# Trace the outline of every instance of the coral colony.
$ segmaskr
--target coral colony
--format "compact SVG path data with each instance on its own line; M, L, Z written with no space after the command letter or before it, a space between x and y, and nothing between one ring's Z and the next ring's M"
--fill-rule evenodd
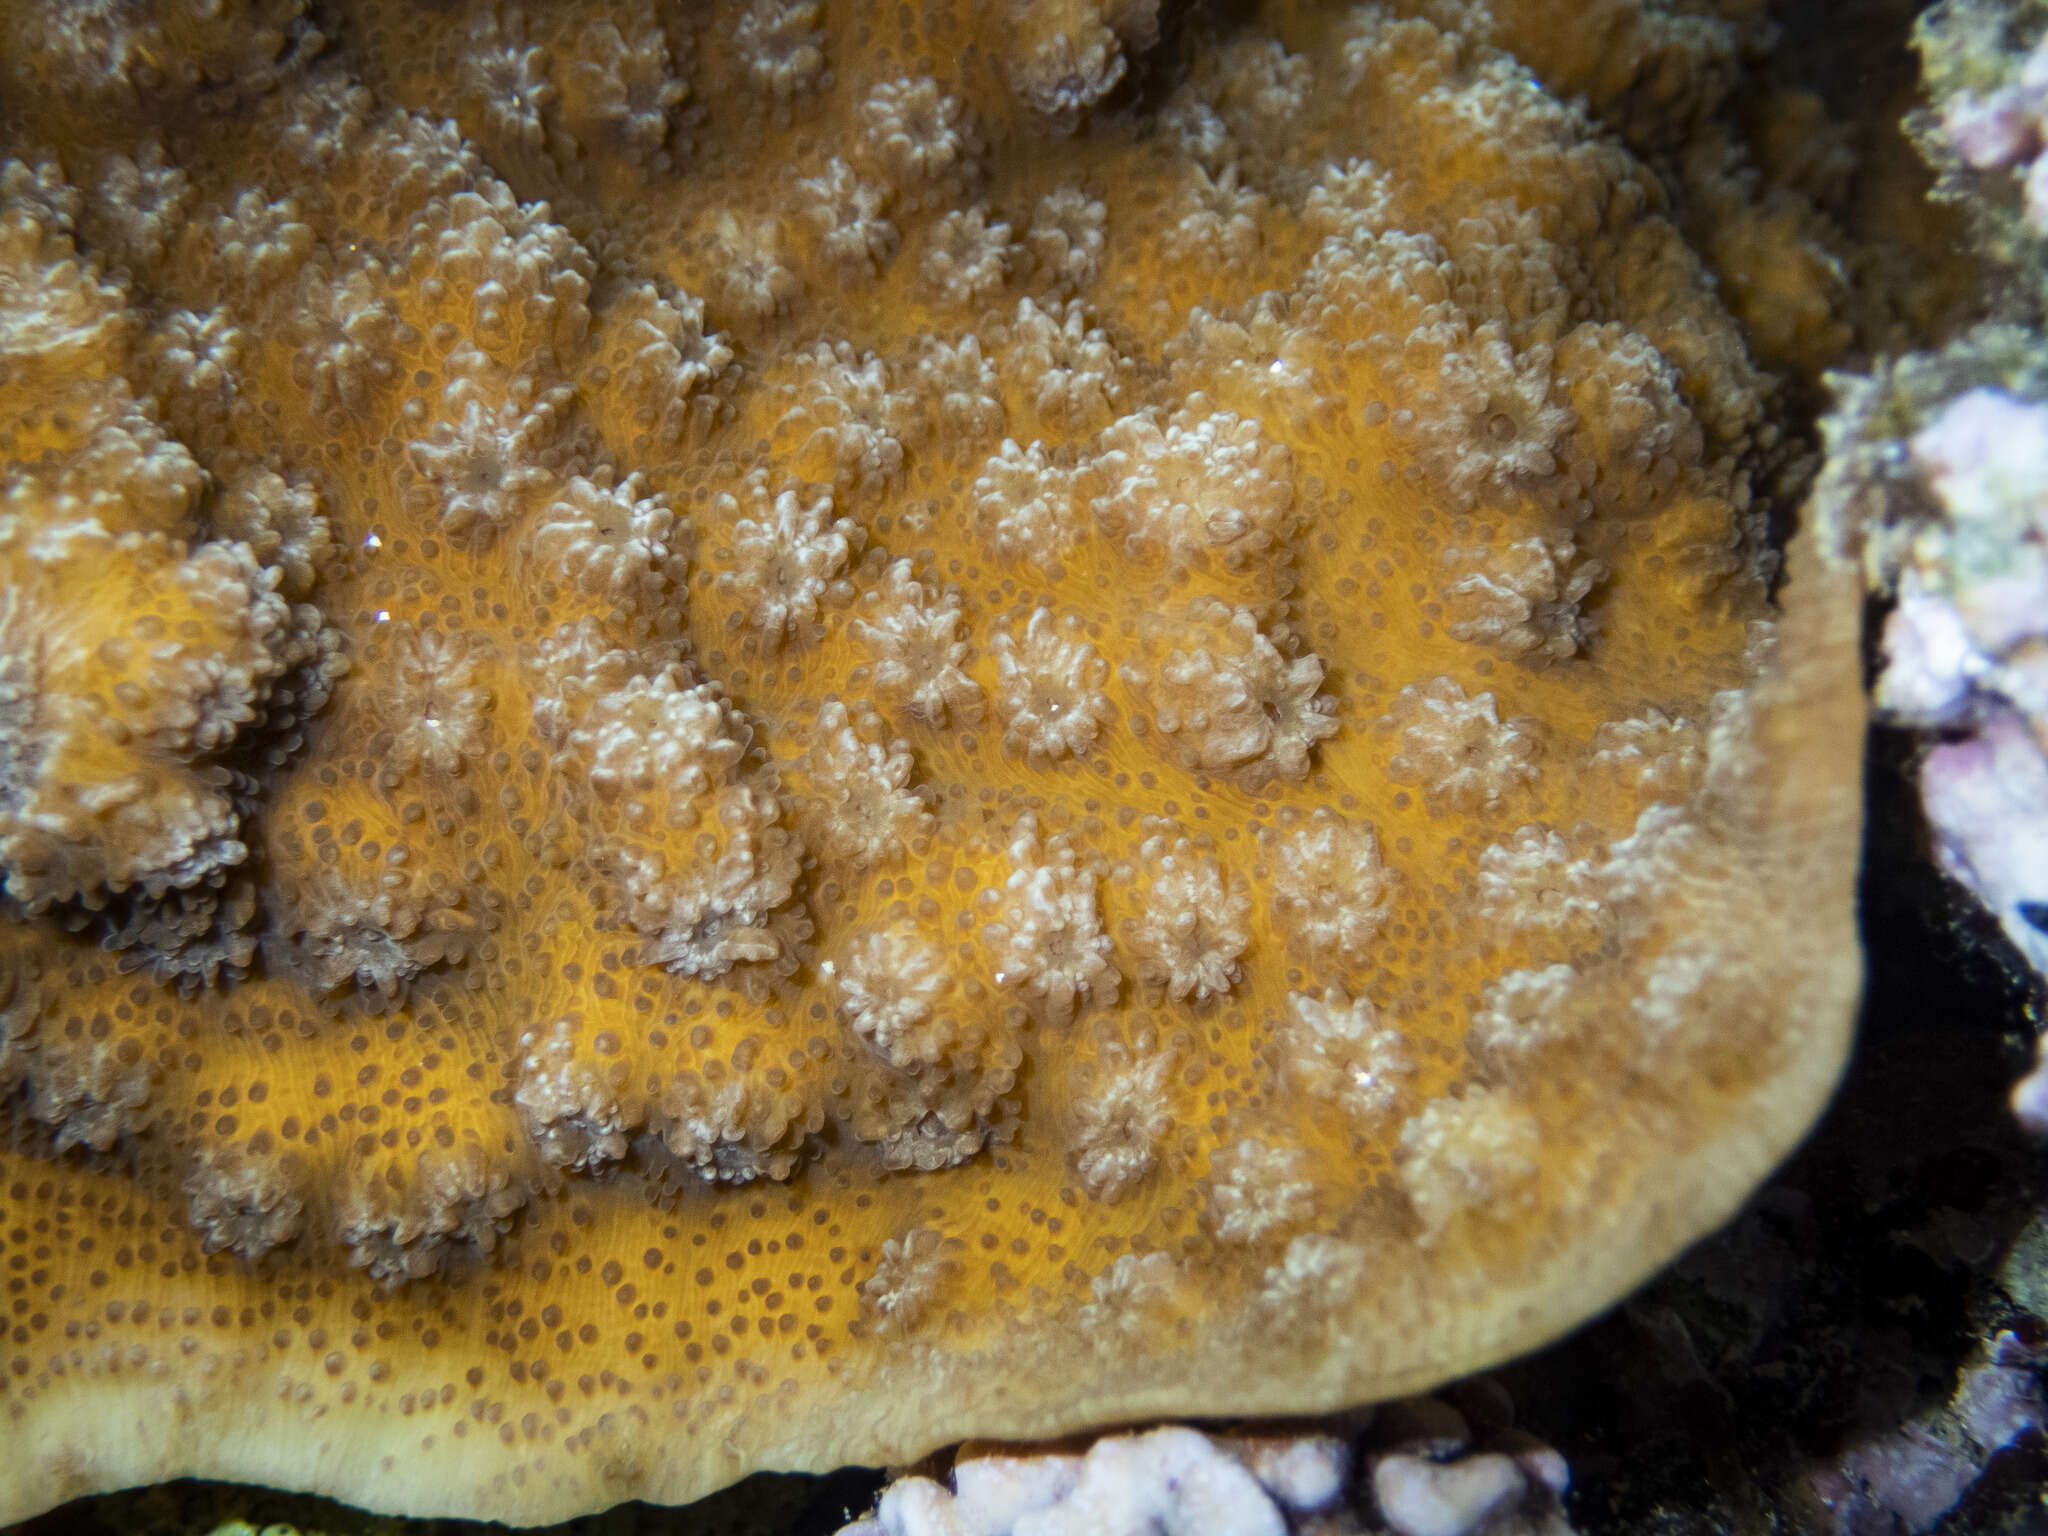
M907 1461L968 1435L1026 1439L1157 1417L1327 1411L1418 1392L1554 1337L1724 1218L1810 1123L1841 1066L1860 965L1850 902L1860 815L1857 572L1796 542L1782 571L1765 538L1769 384L1643 166L1516 62L1481 6L1272 3L1229 25L1131 0L875 7L807 1L333 5L267 0L0 5L0 1522L90 1491L191 1474L321 1491L385 1510L541 1521L637 1498L685 1502L757 1470ZM1020 1478L1145 1514L1138 1467L1291 1520L1357 1474L1391 1510L1555 1505L1556 1455L1475 1419L1470 1437L1392 1430L1369 1464L1170 1431L890 1497L984 1503Z

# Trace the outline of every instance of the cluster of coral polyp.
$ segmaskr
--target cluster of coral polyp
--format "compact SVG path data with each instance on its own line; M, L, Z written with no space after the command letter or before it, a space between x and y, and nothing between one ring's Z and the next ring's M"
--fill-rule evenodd
M1143 1414L1310 1410L1416 1388L1544 1338L1599 1305L1726 1211L1805 1126L1838 1067L1857 962L1849 920L1858 728L1850 587L1796 562L1779 609L1747 476L1769 444L1764 386L1647 174L1492 45L1482 10L1275 5L1253 25L1128 3L894 9L820 3L336 6L321 36L288 4L47 4L0 13L7 163L0 182L0 1412L0 1520L92 1488L195 1472L314 1487L385 1507L541 1519L637 1495L681 1500L756 1468L904 1458L965 1434L1034 1435Z

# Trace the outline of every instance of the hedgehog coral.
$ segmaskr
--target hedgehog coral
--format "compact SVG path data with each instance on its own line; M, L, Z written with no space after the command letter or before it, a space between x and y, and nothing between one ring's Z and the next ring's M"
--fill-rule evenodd
M1041 1435L1154 1413L1304 1411L1414 1390L1564 1329L1726 1214L1814 1113L1839 1064L1857 964L1849 898L1858 805L1854 582L1797 545L1779 603L1751 480L1771 446L1762 386L1650 175L1492 43L1476 7L1271 3L1220 40L1129 0L865 11L804 1L339 4L111 5L89 49L45 0L0 13L0 1426L0 1521L92 1488L185 1473L284 1481L409 1511L539 1520L635 1497L686 1499L761 1467L909 1459L965 1433Z

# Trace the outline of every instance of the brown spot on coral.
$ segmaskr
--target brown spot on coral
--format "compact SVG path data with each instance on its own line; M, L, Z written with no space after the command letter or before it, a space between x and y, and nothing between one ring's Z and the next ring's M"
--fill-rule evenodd
M637 1496L679 1501L759 1467L906 1459L962 1434L1036 1435L1153 1413L1301 1411L1414 1390L1557 1333L1722 1217L1807 1123L1839 1064L1857 964L1848 900L1857 810L1854 588L1797 550L1776 606L1749 480L1768 439L1761 383L1648 175L1494 46L1476 8L1271 4L1225 36L1162 32L1144 0L888 11L796 1L324 7L321 36L291 3L77 8L24 0L0 18L0 1280L0 1521L77 1491L190 1473L294 1483L410 1512L548 1518Z

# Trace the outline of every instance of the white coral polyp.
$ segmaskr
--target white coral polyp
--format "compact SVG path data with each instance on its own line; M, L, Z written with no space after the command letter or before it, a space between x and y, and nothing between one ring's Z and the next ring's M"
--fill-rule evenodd
M838 581L861 538L859 526L848 519L834 518L831 496L821 491L807 500L794 489L784 489L769 499L764 484L752 487L751 516L736 519L731 536L731 564L716 577L719 590L743 603L743 622L767 645L775 648L817 619L821 602L839 592Z
M852 625L854 636L873 656L872 677L875 688L882 696L900 701L910 714L932 725L944 725L954 718L970 722L979 717L984 703L981 688L964 670L972 652L964 636L961 599L953 589L933 591L913 578L910 560L900 559L889 566L879 587L867 594L868 605Z
M441 776L458 773L466 761L480 755L486 744L486 720L492 697L478 669L489 648L468 631L423 630L399 621L379 638L385 655L379 669L379 714L390 737L388 764L403 774L421 767Z
M1368 1280L1368 1253L1361 1245L1314 1232L1303 1232L1291 1238L1279 1264L1268 1267L1262 1277L1261 1300L1276 1312L1325 1318L1350 1301Z
M1079 299L1043 308L1028 298L1019 301L1017 312L1005 330L1001 371L1010 386L1040 417L1076 432L1105 416L1122 399L1124 361L1101 329L1090 326Z
M190 1223L200 1234L205 1253L231 1252L250 1262L297 1236L302 1228L306 1202L302 1161L291 1153L261 1155L250 1151L242 1144L202 1148L183 1182Z
M1371 946L1386 918L1391 878L1382 865L1374 828L1324 808L1315 812L1307 822L1275 838L1268 853L1272 910L1276 926L1306 955L1321 962L1363 967L1371 958Z
M1325 668L1317 655L1286 657L1258 627L1252 610L1213 603L1197 604L1185 633L1175 632L1184 643L1155 666L1127 663L1121 673L1151 709L1153 726L1170 741L1183 764L1192 769L1233 772L1248 785L1305 778L1314 746L1336 732L1335 701L1320 694Z
M887 364L873 353L862 354L843 341L818 344L797 356L797 402L777 426L786 435L799 437L806 451L821 451L830 463L833 480L842 491L876 491L896 481L903 472L906 448L922 438L925 423L917 398L893 387Z
M982 930L991 952L998 986L1022 988L1058 1020L1069 1018L1079 1004L1113 999L1121 979L1112 959L1112 941L1101 925L1094 872L1077 866L1072 851L1057 839L1043 848L1028 817L1011 849L1012 870L1005 882L996 920Z
M450 537L484 540L514 521L553 484L553 476L538 461L556 431L555 414L545 404L525 409L514 399L490 408L474 393L465 392L457 399L454 419L435 420L425 436L409 443L408 456L438 505L441 527Z
M1086 287L1096 277L1106 243L1106 205L1077 188L1064 186L1041 198L1024 240L1040 276L1057 294L1070 294Z
M1534 722L1517 719L1500 721L1491 692L1469 697L1453 679L1441 677L1405 687L1380 725L1383 731L1399 733L1399 750L1389 759L1388 772L1396 782L1421 784L1431 800L1467 812L1493 808L1513 792L1535 782L1541 745Z
M1341 164L1331 162L1322 170L1306 196L1303 210L1304 222L1320 236L1354 240L1370 238L1389 226L1393 217L1391 178L1370 160L1354 158Z
M649 170L665 165L663 150L670 132L670 114L687 97L687 87L674 73L661 25L634 26L630 38L612 21L591 19L576 33L574 50L562 70L558 114L569 142L577 151L617 146L627 158Z
M141 270L158 260L189 215L190 181L185 169L167 162L161 142L144 144L134 159L116 152L104 161L95 205L85 212L84 229L87 246L102 249L112 258L111 264Z
M707 1183L746 1184L762 1178L787 1179L799 1164L803 1134L817 1127L790 1116L786 1097L773 1091L763 1092L743 1078L684 1070L669 1080L649 1110L648 1122L669 1154Z
M1577 945L1595 945L1612 922L1592 860L1574 856L1565 840L1547 825L1524 825L1506 842L1489 846L1480 856L1477 889L1479 909L1491 926L1525 937L1543 937Z
M729 775L740 762L750 735L713 685L688 686L673 670L651 676L635 676L596 700L569 744L585 759L587 780L600 797L620 803L630 824L654 824L657 795L699 796Z
M885 1239L874 1271L857 1286L863 1321L884 1337L909 1333L925 1321L958 1266L946 1256L946 1240L937 1229L918 1226L899 1239Z
M316 242L315 232L301 217L301 208L293 198L267 202L260 191L250 190L239 193L229 211L214 219L210 259L230 282L272 289L285 287L312 253Z
M652 676L682 662L681 646L675 641L626 649L614 643L601 620L588 616L560 626L521 649L519 660L530 685L534 723L542 741L552 748L563 746L572 728L583 720L593 702L623 686L634 676Z
M578 475L536 520L527 542L527 555L544 580L559 572L576 591L604 600L641 635L662 626L678 603L687 569L688 530L661 496L642 495L643 486L636 476L616 486L604 486Z
M426 293L466 304L473 346L519 377L519 387L530 390L537 363L572 350L587 334L590 320L588 300L595 265L589 253L561 225L529 219L479 193L461 193L450 199L449 223L433 242L432 273L420 284Z
M1026 449L1008 438L986 464L971 489L977 533L1000 560L1026 562L1053 576L1063 570L1062 559L1081 538L1074 510L1075 492L1073 471L1054 463L1042 442L1035 441Z
M1511 971L1485 986L1479 1007L1474 1011L1467 1045L1474 1058L1490 1072L1505 1076L1523 1069L1531 1056L1568 1037L1576 1026L1567 1009L1578 984L1578 974L1571 965L1555 964L1542 968Z
M164 316L145 340L138 385L188 442L209 451L217 448L228 419L237 404L244 338L224 309L215 309L203 315L179 309Z
M1626 806L1684 799L1699 785L1705 769L1705 734L1696 723L1652 706L1636 717L1602 723L1594 732L1589 768L1594 775L1612 782L1622 792Z
M1107 1322L1132 1331L1150 1325L1181 1293L1186 1282L1180 1263L1166 1250L1154 1249L1143 1254L1121 1253L1107 1271L1091 1280L1093 1302L1083 1307L1080 1320L1084 1329Z
M250 470L225 483L215 500L209 521L216 539L247 544L255 560L277 572L279 594L296 602L308 598L335 553L333 534L317 487L309 480L286 478L270 470Z
M543 1159L560 1168L590 1170L625 1157L629 1135L644 1119L623 1093L630 1073L616 1036L583 1041L580 1018L563 1016L543 1029L521 1034L518 1083L512 1098Z
M355 869L319 866L299 883L289 902L287 924L296 946L293 958L319 993L350 999L365 1008L388 1010L403 1000L413 980L430 967L465 955L482 930L460 891L437 885L418 885L395 873L374 885L365 885Z
M1341 988L1325 988L1320 994L1289 992L1281 1034L1284 1050L1284 1077L1302 1091L1333 1104L1362 1125L1378 1129L1403 1102L1418 1065L1411 1047L1402 1032L1383 1023L1380 1011L1366 998L1349 999Z
M771 923L789 900L801 870L801 846L782 824L783 808L770 783L740 776L752 732L710 686L691 687L672 669L651 676L635 676L590 702L567 742L594 798L591 818L597 862L617 888L626 920L648 939L639 958L681 974L711 979L744 962L775 961L783 942ZM680 858L672 840L682 828L695 828Z
M1101 688L1109 668L1071 617L1061 621L1048 606L1033 610L1021 637L1005 631L994 636L990 647L998 668L996 710L1004 725L1004 748L1035 763L1085 753L1111 712Z
M1164 1049L1134 1052L1119 1048L1109 1051L1074 1099L1071 1155L1083 1188L1091 1198L1112 1205L1137 1186L1154 1168L1159 1146L1172 1124L1167 1078L1173 1064L1173 1053Z
M947 303L963 305L985 299L1003 285L1016 254L1009 224L992 218L987 207L978 204L970 208L950 210L931 227L920 263L919 279L926 292Z
M1169 841L1162 836L1149 839L1140 852L1149 880L1129 935L1140 956L1140 974L1162 986L1170 999L1199 1002L1228 993L1243 975L1239 961L1249 943L1250 894L1242 879L1228 878L1217 858L1200 853L1186 838Z
M717 402L712 392L732 362L733 353L722 336L705 331L703 303L685 292L643 281L627 286L606 305L605 319L617 353L625 357L610 379L628 410L633 428L652 442L671 445L678 443L687 428L712 420Z
M798 181L797 198L817 232L823 254L850 276L873 277L892 259L901 240L897 228L885 215L890 201L887 189L864 182L844 161L834 156L819 175Z
M427 1277L444 1267L460 1248L488 1254L530 1195L505 1169L494 1166L473 1139L449 1148L430 1147L416 1156L409 1178L387 1178L371 1171L367 1159L353 1160L337 1203L336 1239L350 1250L350 1261L387 1285Z
M752 0L733 28L733 45L742 65L745 80L785 108L793 98L818 88L824 71L825 59L819 0Z
M1162 245L1167 255L1175 261L1193 264L1245 263L1256 258L1263 244L1262 226L1267 214L1267 198L1241 182L1237 165L1228 163L1215 173L1199 165L1192 166L1169 209Z
M140 1129L141 1116L161 1075L161 1066L131 1039L117 1035L76 1037L68 1031L44 1029L36 1072L29 1078L28 1113L56 1130L55 1148L60 1153L82 1146L104 1154L124 1135Z
M461 87L466 102L482 119L493 136L510 145L539 150L545 143L545 113L557 94L548 76L548 58L545 50L528 42L522 20L516 12L504 19L493 8L480 14L470 29L468 44L459 54Z
M1313 1218L1317 1202L1317 1183L1311 1171L1307 1154L1299 1147L1245 1138L1218 1153L1209 1178L1208 1222L1219 1241L1253 1244Z
M1534 1202L1543 1140L1535 1114L1500 1090L1473 1087L1461 1097L1435 1098L1402 1127L1396 1154L1396 1168L1422 1226L1421 1242L1434 1246L1460 1217L1507 1219Z
M338 409L359 413L367 411L375 391L397 378L396 351L397 314L379 290L385 276L380 265L368 261L333 279L314 268L301 283L301 301L293 307L289 322L299 341L291 360L293 381L308 392L308 407L318 415Z
M925 76L878 83L859 107L867 151L897 188L911 190L920 184L955 181L973 172L977 150L970 113L959 97L945 93L935 79Z
M978 337L970 334L955 344L927 338L922 346L911 378L915 389L932 408L931 413L947 457L954 460L1002 430L1005 416L996 369L984 355Z
M1005 33L1004 65L1012 92L1049 120L1055 131L1071 132L1078 127L1083 111L1105 98L1127 75L1126 47L1147 47L1156 37L1156 0L1055 0L1011 6Z
M1096 517L1132 558L1185 562L1213 554L1234 566L1268 549L1291 531L1294 496L1292 457L1286 447L1264 436L1257 422L1226 411L1203 414L1195 403L1162 423L1155 411L1138 412L1115 423L1104 433L1096 470L1110 489L1092 502Z
M743 221L732 212L723 210L710 217L702 235L714 263L708 291L715 302L743 318L759 322L784 313L804 290L801 277L787 264L780 223L772 218Z
M1506 654L1538 665L1569 659L1583 647L1587 626L1580 605L1608 573L1602 562L1577 557L1573 536L1564 531L1550 531L1501 545L1446 548L1442 557L1448 580L1445 588L1446 630L1456 639L1495 647Z
M690 861L674 862L652 847L624 840L606 849L606 861L627 896L627 916L636 929L650 938L641 958L679 975L713 979L739 964L775 961L782 953L782 940L771 924L776 913L789 901L801 871L800 847L780 824L781 807L771 792L749 784L721 789L702 813L705 822L717 827L715 848L698 847Z
M938 1011L953 985L945 954L912 925L901 923L856 938L841 963L827 963L822 969L837 985L841 1014L860 1043L895 1068L912 1072L939 1063L956 1036L953 1020Z
M1304 108L1311 86L1312 66L1309 57L1289 52L1278 39L1242 37L1213 53L1203 55L1190 83L1211 101L1238 140L1257 143L1284 140Z
M902 741L882 743L864 739L852 723L844 705L835 700L822 707L816 721L817 743L805 759L811 798L817 812L819 851L862 870L900 859L911 841L928 831L931 819L924 802L910 787L915 761Z
M1553 348L1543 343L1518 352L1495 325L1489 324L1446 347L1433 386L1395 416L1395 425L1414 434L1421 457L1459 508L1473 507L1485 498L1538 493L1559 473L1558 449L1578 421L1556 379Z

